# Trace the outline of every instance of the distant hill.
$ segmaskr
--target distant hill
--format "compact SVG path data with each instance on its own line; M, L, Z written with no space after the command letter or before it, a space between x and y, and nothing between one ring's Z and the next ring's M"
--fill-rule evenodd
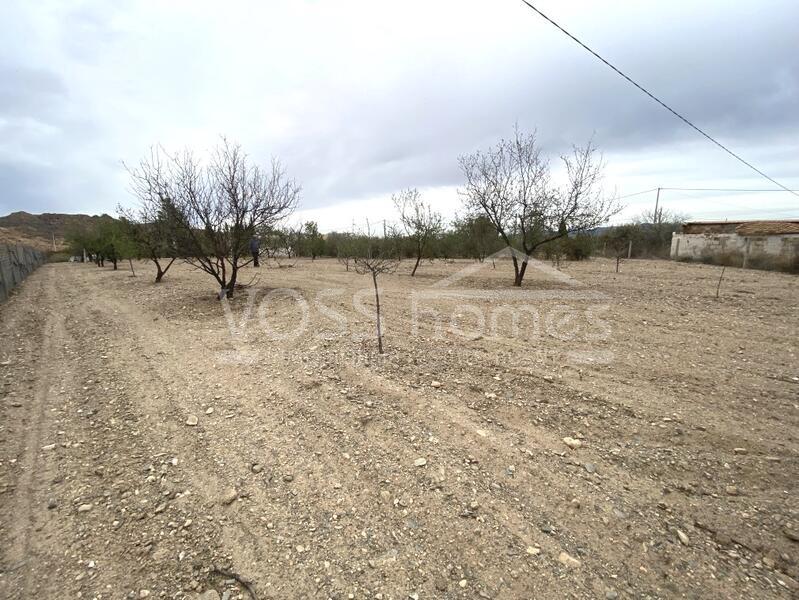
M66 234L69 230L90 225L100 217L81 214L63 214L55 213L31 214L23 211L19 211L0 218L0 243L22 244L46 251L53 251L53 241L55 237L55 249L60 251L66 248L64 240Z

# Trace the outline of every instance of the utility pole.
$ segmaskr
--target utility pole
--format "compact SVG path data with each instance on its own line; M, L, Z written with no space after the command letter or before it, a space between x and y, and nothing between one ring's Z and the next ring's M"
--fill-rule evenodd
M658 213L659 201L659 197L661 189L662 188L658 187L657 190L655 207L653 219L655 223L659 225L660 221L659 215Z
M658 240L660 241L662 237L661 228L661 224L662 220L659 211L659 198L661 189L662 188L658 187L656 197L655 210L653 218L654 223L654 227Z

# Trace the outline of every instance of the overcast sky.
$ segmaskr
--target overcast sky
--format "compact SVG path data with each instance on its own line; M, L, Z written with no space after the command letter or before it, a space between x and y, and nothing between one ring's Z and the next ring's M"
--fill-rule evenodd
M241 142L253 159L264 163L276 154L303 186L302 207L293 220L316 218L322 230L349 228L353 220L392 218L391 192L415 186L447 216L459 208L457 157L511 134L515 121L524 129L537 128L543 148L553 156L593 135L607 161L605 188L623 195L656 187L764 189L774 187L695 133L516 0L355 1L175 2L4 0L0 4L0 215L13 211L114 213L117 203L131 203L122 162L135 162L153 145L207 149L223 134ZM784 185L799 190L799 4L795 0L746 2L715 1L611 2L537 0L538 7L684 115ZM799 217L799 198L788 194L727 194L667 191L660 196L665 206L699 219ZM626 218L654 205L654 192L626 199Z

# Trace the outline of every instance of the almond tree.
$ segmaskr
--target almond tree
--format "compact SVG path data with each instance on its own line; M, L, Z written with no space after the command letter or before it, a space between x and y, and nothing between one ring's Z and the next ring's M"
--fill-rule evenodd
M288 267L293 267L299 254L302 238L302 231L300 225L294 226L288 225L276 228L269 227L260 232L260 237L264 240L266 256L276 263L279 268ZM284 264L284 260L290 261Z
M430 241L442 231L442 218L440 213L432 211L431 207L422 200L420 194L416 188L410 188L392 196L392 200L400 214L400 221L408 238L413 242L416 261L410 276L414 276L417 270Z
M615 272L619 273L621 260L628 255L633 243L639 240L641 236L641 227L636 224L627 224L610 228L603 236L603 240L606 246L610 248L615 259Z
M381 274L394 272L399 264L399 258L395 250L389 242L389 238L377 240L371 236L367 221L367 230L363 244L355 260L355 269L357 273L371 275L375 293L376 309L376 325L378 348L379 354L383 354L380 295L379 294L378 278Z
M155 283L160 283L167 272L177 258L176 239L174 233L174 223L169 222L168 215L171 211L167 207L170 201L163 154L158 149L151 149L150 157L140 162L138 168L128 168L131 184L131 191L139 202L135 208L118 207L118 212L131 237L136 244L141 255L151 261L156 267Z
M459 191L469 212L483 214L488 218L507 247L513 249L514 285L521 287L530 256L540 247L552 241L575 233L593 229L606 221L621 210L614 197L605 197L601 188L601 181L604 164L592 141L582 147L574 146L571 154L561 156L566 176L566 184L556 188L551 182L549 161L541 155L534 133L524 134L516 127L513 139L503 139L487 150L461 156L458 161L466 180L464 188Z
M291 214L296 207L301 187L288 176L278 160L273 158L270 168L265 169L253 164L238 144L223 140L211 154L210 160L205 165L189 150L162 159L163 168L156 169L151 160L142 162L135 174L146 179L156 179L151 184L158 190L167 221L171 224L179 253L188 263L213 277L219 286L219 298L233 298L239 270L253 261L249 249L249 241L257 233L271 227Z
M354 233L347 232L335 235L336 247L336 255L338 262L344 265L346 271L349 271L350 263L356 259L357 245L356 235Z

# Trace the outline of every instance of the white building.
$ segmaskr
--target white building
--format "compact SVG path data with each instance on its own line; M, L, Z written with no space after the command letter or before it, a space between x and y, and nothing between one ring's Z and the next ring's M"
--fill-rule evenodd
M671 259L676 260L691 260L723 265L799 272L799 220L787 220L785 221L739 221L689 222L682 225L680 232L673 234L671 248Z

